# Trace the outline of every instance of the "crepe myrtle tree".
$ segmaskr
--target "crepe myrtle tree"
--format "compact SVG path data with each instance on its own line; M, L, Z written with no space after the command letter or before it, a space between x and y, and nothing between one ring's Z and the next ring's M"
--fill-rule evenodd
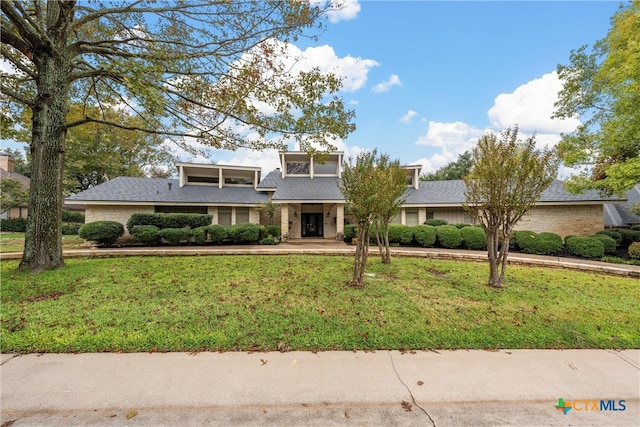
M27 128L30 133L29 148L32 164L31 187L24 253L19 268L35 272L63 266L61 234L61 211L63 192L63 171L68 129L93 123L161 135L188 149L194 140L207 147L231 149L246 147L258 150L273 147L283 150L286 142L296 141L303 150L332 148L327 141L345 137L354 130L353 111L347 110L337 94L342 83L335 75L314 69L293 73L295 61L286 57L289 44L308 32L322 30L324 13L333 6L294 0L200 0L183 2L134 0L78 2L74 1L1 1L1 58L13 66L12 73L2 73L2 128ZM112 122L100 107L125 109L138 119L131 123ZM80 117L68 117L69 106L78 104L86 106ZM29 119L10 121L8 117Z
M528 137L523 141L518 139L518 126L503 131L499 137L493 133L486 134L480 138L477 145L473 150L473 164L470 172L464 179L466 185L465 192L466 203L462 206L476 218L485 231L490 269L488 283L492 287L503 287L510 239L514 227L524 214L532 208L543 192L556 178L559 162L554 151L546 149L537 149L535 143L535 135Z

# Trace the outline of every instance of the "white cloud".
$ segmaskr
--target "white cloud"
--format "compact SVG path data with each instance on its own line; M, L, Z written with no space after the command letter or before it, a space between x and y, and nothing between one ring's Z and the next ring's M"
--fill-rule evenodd
M245 149L239 149L233 153L233 156L227 160L219 161L218 164L225 165L261 167L263 178L270 172L280 167L280 163L278 150L274 149L268 149L260 151Z
M380 93L389 91L392 87L397 85L401 85L402 83L398 75L394 74L390 76L388 80L380 83L375 86L370 90L373 92Z
M418 115L418 113L412 110L410 110L398 120L404 123L408 124L410 123L412 118Z
M494 104L488 112L488 116L492 127L501 130L517 124L521 131L547 133L572 132L580 123L578 119L569 119L565 120L551 119L554 109L554 104L558 98L558 92L562 89L562 84L555 71L520 86L513 93L498 95L495 99Z
M342 21L349 20L356 18L361 9L361 5L360 5L358 0L332 0L331 3L331 8L327 14L330 22L335 23Z
M416 145L422 145L434 147L447 147L451 148L460 147L464 148L461 152L465 151L474 145L477 140L484 132L484 131L462 122L453 122L445 123L441 122L429 121L427 132L424 136L419 137L416 141Z

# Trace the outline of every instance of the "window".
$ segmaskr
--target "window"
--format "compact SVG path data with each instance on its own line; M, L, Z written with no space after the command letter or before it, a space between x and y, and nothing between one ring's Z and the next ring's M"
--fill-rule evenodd
M426 218L427 220L432 219L434 219L434 212L432 211L427 211Z
M245 178L241 178L227 177L229 178L225 178L224 182L225 184L236 185L253 185L253 179Z
M249 221L249 208L242 208L238 207L240 208L236 208L236 224L243 223L248 223Z
M229 207L219 207L218 210L218 224L224 226L230 226L231 224L231 219L232 209Z
M310 173L310 163L294 162L289 162L286 164L287 168L287 174L300 175L309 175Z
M418 209L406 209L405 213L405 217L406 225L408 225L413 226L418 225Z
M188 176L188 182L191 183L208 183L217 184L219 181L218 177L198 176Z
M338 173L338 164L335 162L331 162L333 163L328 162L323 164L319 163L315 162L317 163L314 163L314 174L319 175L337 175Z

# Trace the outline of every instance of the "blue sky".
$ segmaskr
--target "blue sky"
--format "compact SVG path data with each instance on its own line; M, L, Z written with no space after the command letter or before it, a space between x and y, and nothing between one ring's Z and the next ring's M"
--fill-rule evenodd
M578 124L577 120L561 122L550 120L559 84L554 72L559 63L567 64L571 50L605 37L610 27L610 19L618 9L620 1L493 1L445 1L349 1L344 9L332 17L317 42L302 40L296 45L311 64L336 71L345 77L345 87L341 95L346 103L356 111L356 131L343 141L336 141L336 145L350 155L356 155L360 150L377 148L406 164L421 164L425 173L449 163L473 146L479 136L488 131L498 132L511 125L519 124L522 135L537 132L539 145L554 145L559 139L559 133L571 131ZM216 152L217 162L236 164L256 163L263 166L263 174L277 166L277 158L273 152L255 153L242 151L235 153Z
M567 64L571 50L605 37L610 27L610 20L621 3L616 1L387 1L343 0L344 8L329 15L325 30L316 41L301 39L289 51L301 57L300 68L319 67L323 70L334 72L344 78L344 87L340 95L350 109L355 109L357 130L345 139L332 142L349 156L355 156L362 150L375 148L398 159L404 164L420 164L426 173L457 159L458 155L473 147L479 136L488 131L498 132L517 123L523 135L537 132L539 145L553 145L559 141L559 133L572 131L579 121L550 121L559 85L555 72L559 63ZM225 164L263 166L263 175L279 166L277 152L269 150L263 152L214 150L209 157L192 157L178 151L182 161L215 162Z

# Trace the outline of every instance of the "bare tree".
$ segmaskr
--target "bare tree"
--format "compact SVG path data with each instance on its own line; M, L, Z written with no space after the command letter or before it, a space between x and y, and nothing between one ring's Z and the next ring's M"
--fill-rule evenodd
M90 122L161 135L189 149L194 139L212 148L283 148L286 141L295 140L306 151L318 146L330 148L331 138L345 138L353 129L353 112L345 109L342 100L336 96L342 81L332 74L323 74L316 69L294 73L295 58L286 58L289 44L310 29L323 27L321 19L326 9L313 2L290 0L208 0L177 2L168 0L127 0L80 2L35 0L3 1L1 5L1 57L13 66L14 73L2 73L2 130L30 127L31 188L24 254L19 268L40 271L62 266L61 216L63 177L67 130ZM99 112L117 106L138 117L134 125L115 122ZM87 106L79 117L70 120L67 116L70 104ZM8 118L30 117L28 122L15 123ZM259 137L247 139L249 131Z
M498 137L492 133L484 135L473 150L473 165L469 174L464 179L466 185L465 194L466 200L465 209L473 215L484 229L486 234L490 270L488 285L494 287L503 287L511 233L515 225L529 209L533 207L543 192L556 177L559 163L556 155L552 150L535 148L535 134L522 141L518 140L518 126L506 130Z

